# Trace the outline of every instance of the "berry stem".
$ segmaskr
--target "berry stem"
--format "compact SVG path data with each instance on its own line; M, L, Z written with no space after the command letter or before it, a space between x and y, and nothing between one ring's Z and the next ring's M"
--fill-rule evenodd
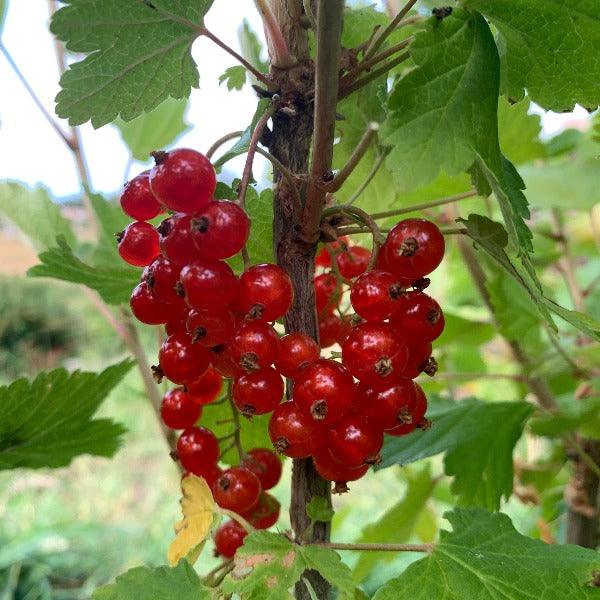
M440 230L442 234L447 236L452 235L465 235L469 232L466 228L462 227L458 227L456 228L448 228L442 229Z
M409 0L404 6L384 29L378 31L373 37L370 45L364 53L364 58L367 59L373 56L386 39L398 28L404 18L412 8L416 4L417 0Z
M360 196L363 193L375 176L384 162L387 156L391 150L391 148L383 149L374 164L372 169L366 178L361 184L350 198L347 203L347 205L353 205Z
M208 587L214 588L218 586L226 575L233 570L234 566L233 559L228 559L207 573L202 579L203 584Z
M234 432L229 437L233 437L234 441L234 446L237 451L240 463L246 458L246 453L243 447L241 439L241 426L239 412L233 401L232 392L232 388L233 384L231 379L228 380L227 397L231 408L233 420L235 424Z
M331 542L327 543L321 543L317 545L337 550L370 551L412 552L429 553L435 549L435 545L430 543L422 544L405 544L383 543L379 544L375 543L344 543Z
M217 150L224 144L229 141L241 137L245 131L241 130L240 131L236 131L225 134L214 142L207 151L206 154L207 158L211 159Z
M229 510L216 506L216 512L223 515L227 516L240 524L248 533L252 533L256 530L250 523L239 514Z

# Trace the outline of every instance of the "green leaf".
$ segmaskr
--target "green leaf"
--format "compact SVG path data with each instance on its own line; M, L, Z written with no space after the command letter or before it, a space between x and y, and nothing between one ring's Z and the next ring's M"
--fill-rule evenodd
M41 186L33 188L28 188L18 182L1 182L0 187L0 214L15 224L31 241L36 248L41 249L54 245L57 235L63 235L70 245L75 244L75 236L68 220L62 216L59 206L51 198L47 189Z
M0 35L2 32L8 8L8 0L0 0Z
M247 536L242 547L238 549L234 558L235 567L232 573L223 581L222 590L226 593L237 593L242 600L284 600L293 598L291 591L306 569L313 569L317 571L338 590L338 598L348 600L354 597L355 588L349 568L341 561L339 555L331 549L312 545L299 545L291 543L284 535L263 531L257 531Z
M491 514L479 509L456 509L446 515L453 528L452 532L442 531L440 542L431 554L409 566L400 577L392 580L376 593L373 600L413 600L417 598L426 598L451 600L529 600L536 598L575 600L598 598L599 590L587 586L594 570L600 569L600 556L594 551L571 545L551 545L523 536L516 531L508 516L501 514Z
M262 58L263 46L260 40L245 18L238 30L238 39L241 49L243 57L259 71L266 74L269 69L269 65L267 61ZM252 82L256 84L259 83L252 73L248 73Z
M545 413L529 420L529 428L534 435L550 437L562 436L585 426L586 430L586 437L593 437L597 439L600 435L600 396L583 399L577 399L570 394L555 398L559 408L551 413ZM590 435L590 432L595 432L595 435Z
M134 364L127 360L110 367L99 374L79 371L70 374L63 369L40 373L32 382L23 378L0 388L0 470L19 468L63 467L68 465L74 457L83 454L111 457L119 448L124 428L108 419L92 419L94 415L105 398L120 382Z
M319 522L327 522L331 521L334 515L334 512L330 504L326 498L318 496L314 496L306 505L306 513L312 521Z
M139 116L128 122L118 119L115 123L116 127L120 130L123 140L128 147L132 157L139 161L146 162L149 158L150 152L170 146L184 133L192 127L184 120L188 105L188 101L171 98L167 98L154 109Z
M356 543L404 543L410 540L415 530L418 519L426 505L435 485L428 465L414 474L408 476L408 487L403 499L399 501L385 512L376 522L365 525ZM354 576L356 581L361 581L366 578L378 562L389 562L396 557L392 552L377 552L369 551L360 553L359 558L354 568Z
M542 296L541 300L546 308L565 321L595 340L600 341L600 323L596 320L588 315L575 311L564 308L548 298Z
M545 142L546 152L546 156L551 157L560 156L569 153L576 149L584 135L579 129L567 129Z
M246 81L246 68L240 65L236 65L228 68L226 70L219 78L219 85L225 82L229 91L242 89Z
M494 510L498 509L502 497L508 498L512 492L513 480L513 466L512 455L515 444L521 436L524 424L534 407L524 402L508 402L486 403L476 399L468 399L457 402L450 401L432 395L427 415L434 425L426 432L416 431L404 437L387 437L382 453L382 463L376 468L383 468L396 464L404 465L445 451L444 463L446 475L456 476L451 489L459 498L461 504L482 506Z
M576 103L593 110L600 102L600 89L597 83L600 78L600 59L597 50L600 45L600 5L592 0L572 0L568 2L537 0L461 0L464 6L481 12L493 23L500 33L498 42L503 54L503 87L510 98L522 99L525 89L532 100L546 109L562 112L572 110Z
M112 304L119 304L128 302L133 288L139 281L141 273L138 269L127 267L120 268L102 267L95 268L86 264L74 255L72 250L63 237L58 237L56 241L57 245L40 254L39 258L42 263L31 268L27 274L31 277L50 277L61 280L85 285L98 292L105 302Z
M187 561L183 560L174 568L163 566L153 568L147 567L139 567L132 569L117 577L114 583L100 587L92 595L93 600L139 600L150 597L156 600L209 600L212 596L207 588L203 587L197 574Z
M535 159L546 157L546 149L539 137L541 130L541 120L539 115L528 113L530 105L528 98L512 104L500 96L498 108L498 119L499 141L502 152L515 164L520 164L530 162Z
M65 6L55 13L51 23L51 30L57 38L65 42L69 51L88 54L86 58L71 65L61 78L60 84L62 89L56 97L58 117L68 118L70 125L78 125L90 120L96 129L120 116L126 122L145 112L149 112L170 96L174 98L188 98L192 87L198 87L198 72L190 53L192 43L201 33L204 17L214 0L181 0L175 3L170 0L153 0L147 3L136 0L122 0L108 3L104 0L69 0Z

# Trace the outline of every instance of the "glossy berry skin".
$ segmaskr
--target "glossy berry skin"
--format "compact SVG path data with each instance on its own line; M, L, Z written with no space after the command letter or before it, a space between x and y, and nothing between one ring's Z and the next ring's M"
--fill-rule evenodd
M324 448L315 456L313 456L313 462L316 470L320 476L329 481L335 482L337 484L333 491L335 493L342 493L347 491L346 482L355 481L363 477L368 470L369 465L363 465L357 468L350 468L340 464L334 459L328 449Z
M406 366L404 368L402 375L408 378L413 379L423 372L423 368L427 360L431 357L432 349L432 344L429 342L422 342L417 343L413 342L409 347L408 358Z
M143 172L135 177L126 184L120 198L120 204L123 212L135 220L140 221L147 221L159 215L164 209L152 193L149 182L149 176L150 170Z
M274 327L263 321L255 320L243 323L235 332L229 343L229 350L232 360L238 367L247 372L251 372L272 365L278 355L279 339Z
M411 414L412 418L409 422L403 423L392 429L386 430L385 433L394 436L400 436L405 435L411 432L419 426L423 424L426 411L427 411L427 398L421 387L415 383L416 399L414 408Z
M380 389L393 383L401 377L408 360L408 349L402 340L393 333L389 325L385 323L364 323L357 326L342 345L342 359L344 364L357 379L373 387Z
M191 226L192 216L181 213L177 213L160 222L162 223L156 228L160 235L160 247L162 255L167 258L172 262L182 267L197 260L201 259L200 253L193 243L191 233Z
M165 377L174 383L179 384L186 384L195 381L206 371L210 364L210 353L206 348L198 344L194 344L191 337L187 334L175 334L169 337L163 343L159 352L159 362L160 368Z
M355 385L351 374L344 366L337 362L327 359L321 359L316 361L303 370L295 382L293 392L294 400L303 411L314 420L315 424L330 425L339 420L348 412L353 403L355 395Z
M390 324L393 330L406 339L417 339L423 342L431 342L438 338L443 331L445 323L444 316L441 308L435 300L423 292L410 292L402 295L399 302L400 307L396 314L390 319Z
M194 426L201 416L202 410L201 405L195 403L192 397L182 388L176 388L166 393L163 398L160 411L162 420L166 426L172 429L186 429Z
M156 198L169 209L175 211L189 213L197 211L210 201L216 187L216 175L213 167L208 158L195 150L184 148L179 148L166 153L158 152L153 154L157 164L150 170L150 186Z
M229 344L222 344L211 349L211 358L213 367L225 378L233 378L244 373L244 372L234 361L231 355Z
M127 226L124 231L117 235L118 243L118 250L121 257L124 261L134 266L140 267L149 265L160 253L159 235L153 226L143 221L135 221Z
M366 248L357 245L355 246L351 246L346 252L342 252L336 256L336 260L339 271L342 276L347 279L352 279L362 274L367 270L371 256L371 252Z
M331 273L324 273L314 277L315 298L317 313L321 315L334 312L339 305L341 298L340 290L338 289L336 277Z
M257 505L261 492L261 485L259 479L254 473L243 467L238 466L226 469L213 485L212 489L215 502L222 508L242 514L250 510Z
M185 303L176 290L176 284L178 283L182 267L159 255L144 271L143 278L147 283L152 292L153 296L160 301L172 304L181 305Z
M273 321L284 316L291 306L293 299L293 290L291 281L287 273L279 266L272 264L259 264L249 268L240 276L236 306L241 312L249 315L253 318L258 318L265 321Z
M284 388L283 380L281 376L273 367L268 367L263 369L244 374L236 378L233 385L232 397L235 404L243 415L247 417L264 414L272 412L281 401L283 396Z
M212 486L218 478L222 475L223 471L216 463L210 467L203 472L202 476L205 480L208 486L212 489Z
M278 500L269 494L263 492L260 496L257 505L241 516L257 529L267 529L274 525L279 519L281 505Z
M341 318L334 314L328 314L319 316L319 335L320 343L322 348L327 348L335 344L342 344L353 329L349 321Z
M236 277L227 263L212 259L204 259L193 263L183 268L180 278L186 302L190 307L200 310L208 310L226 307L234 300L236 292Z
M313 420L303 412L295 402L287 401L278 405L274 410L268 426L270 438L277 452L291 458L305 458L311 455L313 448L313 438L316 433L316 427Z
M237 521L230 520L219 527L215 533L214 538L216 554L224 558L229 559L233 558L238 548L243 545L243 542L248 533Z
M202 477L204 473L208 473L216 464L219 458L220 453L219 446L216 436L209 430L203 427L193 427L184 430L180 436L177 443L177 456L183 468L198 476Z
M186 308L187 309L182 311L181 315L174 316L170 315L169 319L165 325L165 331L168 336L172 335L176 333L187 333L187 319L190 311Z
M350 412L327 431L327 445L332 457L343 466L350 468L357 468L365 464L377 464L380 460L379 452L383 445L383 432L372 425L366 423L363 417L355 412Z
M346 236L342 236L335 241L327 244L322 247L315 259L315 265L323 267L331 267L331 256L328 248L332 250L336 253L347 249L349 244L349 238Z
M412 423L412 415L416 406L417 396L415 385L410 379L402 377L392 386L377 391L363 384L359 384L356 403L356 410L366 423L375 428L384 431L392 429L403 424Z
M246 212L240 206L233 202L225 200L210 201L195 215L191 223L192 240L200 252L201 256L218 259L225 259L233 256L242 250L248 239L250 231L250 221Z
M218 399L223 385L223 379L220 373L213 366L209 366L205 372L200 377L186 385L186 389L195 403L201 405L209 404Z
M351 289L350 301L354 309L359 316L368 321L382 321L387 319L398 310L402 287L398 284L397 277L386 271L374 270L358 276Z
M155 298L146 282L143 281L135 287L130 298L130 307L136 319L143 323L151 325L163 324L173 317L173 309L171 305L159 301Z
M294 379L300 374L301 370L319 358L319 347L313 339L306 335L299 333L290 333L279 339L279 349L275 361L275 368L284 376L288 378Z
M445 250L445 243L444 238L438 227L430 221L423 219L407 219L399 222L389 233L385 245L385 261L391 272L400 277L418 279L429 274L439 265L443 258Z
M199 311L194 309L189 314L187 320L187 330L192 337L193 341L207 347L213 347L227 342L233 334L235 329L235 320L233 315L228 309Z
M272 488L279 482L282 472L282 466L281 461L277 455L271 450L264 448L254 448L249 451L247 456L241 465L256 474L260 481L263 490L268 490Z

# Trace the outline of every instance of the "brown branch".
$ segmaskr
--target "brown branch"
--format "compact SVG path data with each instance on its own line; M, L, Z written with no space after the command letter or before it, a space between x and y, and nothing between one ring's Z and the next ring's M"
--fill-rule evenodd
M417 0L409 0L401 10L397 14L388 25L387 27L377 32L373 38L369 47L365 53L365 59L370 58L379 48L387 38L399 25L403 19L417 2Z
M432 544L405 544L383 543L379 544L375 543L342 543L331 542L327 543L321 543L317 545L337 550L368 551L381 551L404 552L410 552L429 553L433 551L436 545Z
M418 204L413 205L399 209L375 213L370 216L374 219L380 219L407 214L414 212L420 211L435 207L453 203L464 199L471 198L478 195L477 190L471 190L466 192Z

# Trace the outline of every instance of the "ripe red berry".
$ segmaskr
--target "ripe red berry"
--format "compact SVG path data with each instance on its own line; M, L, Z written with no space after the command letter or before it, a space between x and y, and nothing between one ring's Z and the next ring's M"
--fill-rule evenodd
M207 370L197 379L187 384L186 388L192 399L196 403L200 405L210 404L219 398L223 383L223 379L220 373L213 366L209 366Z
M291 281L287 273L279 266L272 264L260 264L249 268L240 276L236 306L241 312L249 314L252 318L257 318L267 321L273 321L284 316L291 306L293 299L293 290Z
M321 359L314 362L303 370L295 382L293 392L294 400L302 410L318 424L329 425L342 418L349 410L354 400L355 394L355 385L351 374L344 366L337 362L327 359Z
M258 502L261 492L261 485L257 476L246 468L238 466L239 467L232 467L224 471L214 484L212 489L215 502L222 508L233 511L239 514L243 514L253 508Z
M385 323L364 323L357 326L342 345L342 359L344 364L357 379L373 387L380 389L388 386L400 378L407 363L408 357L408 349L399 337L393 333L389 325Z
M442 310L438 303L433 298L422 292L409 292L402 295L399 302L400 307L390 320L390 324L393 330L406 339L416 339L426 342L431 342L440 336L444 328L445 322Z
M117 234L119 254L124 261L135 266L147 266L160 254L159 235L155 228L150 224L143 221L135 221L127 226L123 232Z
M235 319L232 313L227 309L214 310L194 310L190 311L187 321L187 330L192 337L194 343L199 343L207 347L213 347L227 342L233 334L235 329Z
M242 546L244 539L248 533L237 521L230 520L219 527L216 531L214 536L215 548L217 555L227 559L232 559L238 548Z
M284 376L293 379L297 377L301 370L319 358L319 347L313 339L306 335L299 333L290 333L279 339L279 349L275 361L275 368Z
M225 378L233 378L245 373L232 359L229 344L222 344L211 349L211 354L212 364L217 371Z
M180 148L167 152L153 152L156 164L150 171L150 185L155 197L168 208L175 211L190 213L197 211L211 200L216 187L216 177L214 169L208 158L195 150L184 148Z
M315 299L317 311L319 315L331 313L338 307L341 299L341 289L338 289L337 278L331 273L323 273L314 278Z
M408 360L402 374L405 377L412 379L416 378L421 372L429 372L432 376L437 368L435 360L431 358L432 346L431 342L413 342L408 349Z
M272 442L277 452L291 458L305 458L311 455L314 446L313 440L316 430L313 420L304 413L294 401L288 401L280 404L275 408L269 422L269 434Z
M183 468L198 476L203 477L205 473L209 473L216 464L219 458L220 452L218 442L213 432L203 427L193 427L184 430L180 436L177 443L177 456Z
M271 450L264 448L254 448L249 451L247 457L242 461L242 466L256 474L260 481L263 490L267 490L272 488L279 482L282 472L282 466L281 461L277 455Z
M181 315L174 316L170 315L169 319L165 325L165 331L168 336L172 335L176 333L187 333L187 319L190 312L186 305L186 310L182 311Z
M198 344L194 344L191 337L187 334L175 334L170 336L163 342L159 354L159 363L162 374L175 384L186 384L194 381L200 377L207 369L210 364L210 353L206 348Z
M427 399L425 393L419 385L415 383L416 398L414 407L411 414L412 419L408 422L403 423L392 429L386 430L386 434L397 436L405 435L411 432L418 427L426 428L430 426L430 422L425 419L425 414L427 410Z
M412 414L416 405L416 392L414 383L409 379L402 376L393 386L380 390L375 390L361 383L358 387L356 405L356 410L368 424L380 430L390 430L400 425L412 422Z
M207 203L194 217L191 223L191 229L193 241L203 257L219 259L225 259L233 256L242 250L248 239L250 230L250 222L247 214L240 206L233 202L225 200L218 200Z
M327 244L322 247L315 259L315 265L323 267L331 267L331 256L328 249L334 250L334 253L345 251L349 245L349 238L346 236L342 236L335 241Z
M162 221L157 230L160 235L160 245L161 253L172 262L178 265L183 266L201 258L200 253L193 243L191 235L191 223L193 216L181 213L177 213Z
M216 480L220 477L223 471L216 463L206 469L202 474L196 476L202 477L206 482L208 486L212 489L212 486ZM187 477L191 475L190 471L185 471L182 476L181 479L182 482Z
M233 385L232 397L235 404L243 415L247 417L264 414L272 412L281 401L283 396L284 388L283 380L280 374L274 368L268 367L263 369L244 374L236 378Z
M164 209L150 190L149 177L150 170L141 173L128 182L125 186L120 199L121 208L125 214L138 221L147 221L159 215Z
M163 324L170 320L173 316L173 306L166 303L158 301L153 295L146 282L144 280L134 288L130 298L130 307L135 317L141 322L151 325Z
M249 372L270 366L278 356L279 338L273 327L264 321L254 320L242 324L235 332L228 345L230 355L235 364L245 371Z
M422 219L406 219L398 223L388 234L385 246L385 255L384 259L391 272L400 277L417 279L425 276L432 272L440 263L443 258L445 250L445 243L444 238L438 227L430 221Z
M342 465L335 460L327 448L323 448L316 456L313 456L313 462L316 470L320 476L329 481L336 482L332 493L343 493L349 490L345 484L351 481L355 481L363 477L368 470L369 465L363 465L357 468L350 468Z
M352 279L362 274L367 270L371 257L371 251L366 248L356 245L358 246L351 246L348 250L337 255L336 260L339 271L342 276L347 279Z
M158 256L144 271L143 278L147 283L152 292L153 296L158 300L168 303L180 305L185 302L177 292L176 287L180 277L181 267L162 256Z
M399 299L402 293L402 288L395 276L385 271L375 270L363 274L356 279L351 288L350 301L357 314L368 321L382 321L387 319L399 309Z
M194 402L193 398L182 388L176 388L166 393L163 399L160 410L162 419L165 425L172 429L186 429L194 426L200 417L202 412L201 406Z
M201 310L206 310L226 307L232 302L235 296L237 283L235 275L227 263L212 259L205 259L195 262L183 268L180 278L186 302L189 306Z
M279 501L269 494L263 492L260 496L257 505L241 516L257 529L267 529L272 526L278 521L281 507Z
M352 330L352 326L348 320L344 318L341 318L334 314L327 314L319 316L319 335L320 343L322 348L327 348L335 344L342 344L348 336Z
M377 464L381 460L379 453L383 445L383 432L372 425L365 423L364 417L356 412L350 412L330 428L327 434L327 445L334 460L348 468L356 468L366 464Z

